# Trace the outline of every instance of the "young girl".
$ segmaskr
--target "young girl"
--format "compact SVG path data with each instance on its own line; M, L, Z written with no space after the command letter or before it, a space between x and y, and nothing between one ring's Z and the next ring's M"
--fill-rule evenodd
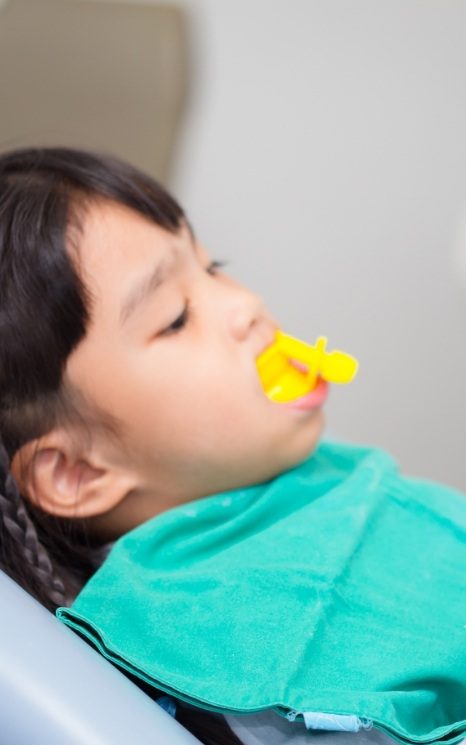
M103 560L112 541L135 526L170 507L207 495L270 478L304 459L316 445L324 422L321 410L305 416L290 416L263 396L254 361L272 341L277 325L259 298L224 273L197 240L180 206L152 179L116 159L70 149L46 148L7 152L0 159L0 432L4 447L0 485L1 567L51 611L70 603ZM177 717L205 743L240 743L222 718L179 706Z
M159 184L130 166L108 156L64 148L34 148L0 155L0 462L1 568L51 611L71 604L105 559L114 541L158 514L199 498L268 481L305 461L317 447L324 423L321 406L305 411L275 404L265 396L257 373L256 359L273 341L278 325L259 297L219 270L223 263L212 259L196 238L182 209ZM242 723L177 702L176 717L206 745L304 742L303 726L261 713ZM390 742L384 733L358 734L358 742ZM135 683L156 699L162 693L127 673Z

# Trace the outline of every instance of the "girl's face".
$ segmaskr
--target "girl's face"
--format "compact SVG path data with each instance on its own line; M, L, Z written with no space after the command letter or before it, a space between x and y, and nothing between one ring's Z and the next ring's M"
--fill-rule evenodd
M323 426L322 410L294 410L269 401L262 389L254 360L273 341L278 323L271 317L260 298L211 264L212 259L185 227L175 236L129 209L112 201L92 205L87 214L79 247L82 277L95 297L88 334L68 358L67 373L72 382L104 409L124 422L125 449L113 455L115 466L134 473L141 497L134 525L172 506L207 495L267 480L302 461L314 450Z

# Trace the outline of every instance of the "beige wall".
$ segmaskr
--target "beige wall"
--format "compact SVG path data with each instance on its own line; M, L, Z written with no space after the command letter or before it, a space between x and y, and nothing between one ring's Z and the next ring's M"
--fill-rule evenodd
M2 148L37 144L70 145L114 152L167 183L169 178L180 121L185 107L188 76L188 31L185 14L175 6L131 4L112 5L85 0L10 0L0 13L0 144Z

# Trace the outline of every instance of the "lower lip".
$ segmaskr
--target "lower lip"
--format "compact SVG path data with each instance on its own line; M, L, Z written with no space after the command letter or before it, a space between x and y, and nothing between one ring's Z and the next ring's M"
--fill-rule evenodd
M329 387L327 382L321 378L319 378L318 384L310 393L305 396L283 404L282 405L290 408L304 410L311 410L317 408L323 404L327 398L328 394L328 389Z

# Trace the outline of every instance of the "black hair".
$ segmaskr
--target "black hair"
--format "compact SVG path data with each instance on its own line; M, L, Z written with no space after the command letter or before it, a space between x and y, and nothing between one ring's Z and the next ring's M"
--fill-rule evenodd
M120 422L107 412L102 411L73 386L65 374L66 359L85 336L92 312L92 296L81 278L73 258L86 208L97 200L108 199L131 208L168 231L175 233L188 221L183 210L159 183L132 166L110 155L69 148L34 147L16 150L0 155L0 567L52 613L60 605L68 605L104 560L105 548L86 528L85 521L48 514L22 494L10 470L12 456L25 444L46 434L55 427L73 425L89 438L97 427L118 440L122 434ZM241 745L225 721L205 713L178 707L180 721L207 745Z

